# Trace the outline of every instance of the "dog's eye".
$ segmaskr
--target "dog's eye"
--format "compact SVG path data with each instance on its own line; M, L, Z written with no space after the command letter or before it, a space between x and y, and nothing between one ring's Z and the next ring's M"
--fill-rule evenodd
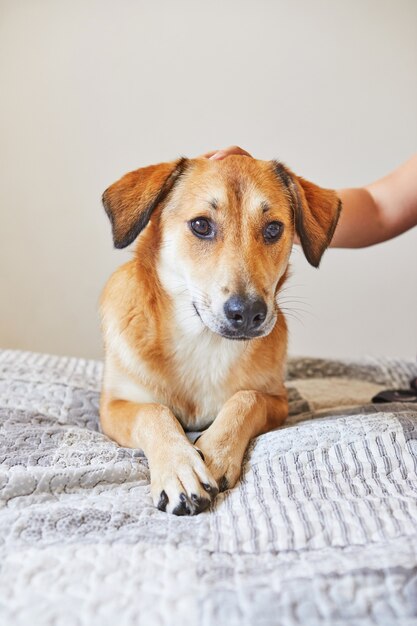
M210 238L214 236L214 228L212 224L208 219L201 217L195 219L190 222L190 228L194 234L201 238Z
M266 243L273 243L277 241L281 237L283 230L283 223L276 221L274 221L269 223L264 227L263 232L263 236Z

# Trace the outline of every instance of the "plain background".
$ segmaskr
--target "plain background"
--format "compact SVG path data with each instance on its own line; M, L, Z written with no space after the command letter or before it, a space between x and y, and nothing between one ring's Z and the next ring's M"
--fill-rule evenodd
M181 155L193 156L214 148L237 143L261 159L280 158L299 174L327 187L361 186L383 175L417 151L417 2L413 0L363 0L359 1L197 0L72 0L67 2L27 0L0 1L0 212L0 346L87 357L102 356L97 310L98 296L107 276L130 255L128 251L113 251L108 222L100 203L101 191L128 170ZM310 268L298 249L293 255L293 276L286 303L299 319L291 319L291 354L354 357L364 355L416 356L417 348L417 233L416 229L393 241L360 251L329 250L319 271Z

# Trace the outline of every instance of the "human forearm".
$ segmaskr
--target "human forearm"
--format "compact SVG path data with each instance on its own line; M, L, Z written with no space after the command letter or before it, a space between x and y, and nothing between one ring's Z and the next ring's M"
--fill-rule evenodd
M340 219L331 244L332 247L360 248L376 244L393 238L408 230L417 224L417 154L386 176L365 187L338 190L338 194L342 201L343 207Z
M337 193L342 202L342 209L338 224L331 243L331 247L348 248L359 248L368 246L379 242L385 240L385 227L378 209L373 197L366 188L350 188L346 189L338 190Z

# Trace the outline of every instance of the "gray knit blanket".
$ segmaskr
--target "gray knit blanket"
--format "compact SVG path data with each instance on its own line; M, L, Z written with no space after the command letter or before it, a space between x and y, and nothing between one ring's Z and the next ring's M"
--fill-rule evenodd
M6 350L0 353L1 498L0 521L0 623L4 626L214 626L417 625L417 406L408 404L371 405L370 398L383 387L407 387L409 379L417 375L416 363L391 359L369 359L356 362L296 358L289 363L288 380L291 414L284 427L255 439L247 452L242 477L237 487L218 496L212 509L196 517L176 517L156 510L151 503L148 466L140 450L120 448L99 431L98 404L102 365L98 362Z

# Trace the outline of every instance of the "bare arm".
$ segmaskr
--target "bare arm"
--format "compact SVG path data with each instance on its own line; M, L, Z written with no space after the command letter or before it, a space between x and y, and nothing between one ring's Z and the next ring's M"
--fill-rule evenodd
M417 154L416 154L392 172L379 180L361 188L342 189L337 192L343 203L343 208L340 219L331 243L331 247L350 248L358 248L370 246L393 238L417 225ZM213 159L221 159L231 154L238 154L250 157L251 155L236 145L219 151L213 151L202 156Z
M332 247L355 248L370 246L395 237L417 225L417 154L416 154L392 172L381 179L362 188L355 188L338 190L338 194L342 201L343 207L340 219L331 244Z

